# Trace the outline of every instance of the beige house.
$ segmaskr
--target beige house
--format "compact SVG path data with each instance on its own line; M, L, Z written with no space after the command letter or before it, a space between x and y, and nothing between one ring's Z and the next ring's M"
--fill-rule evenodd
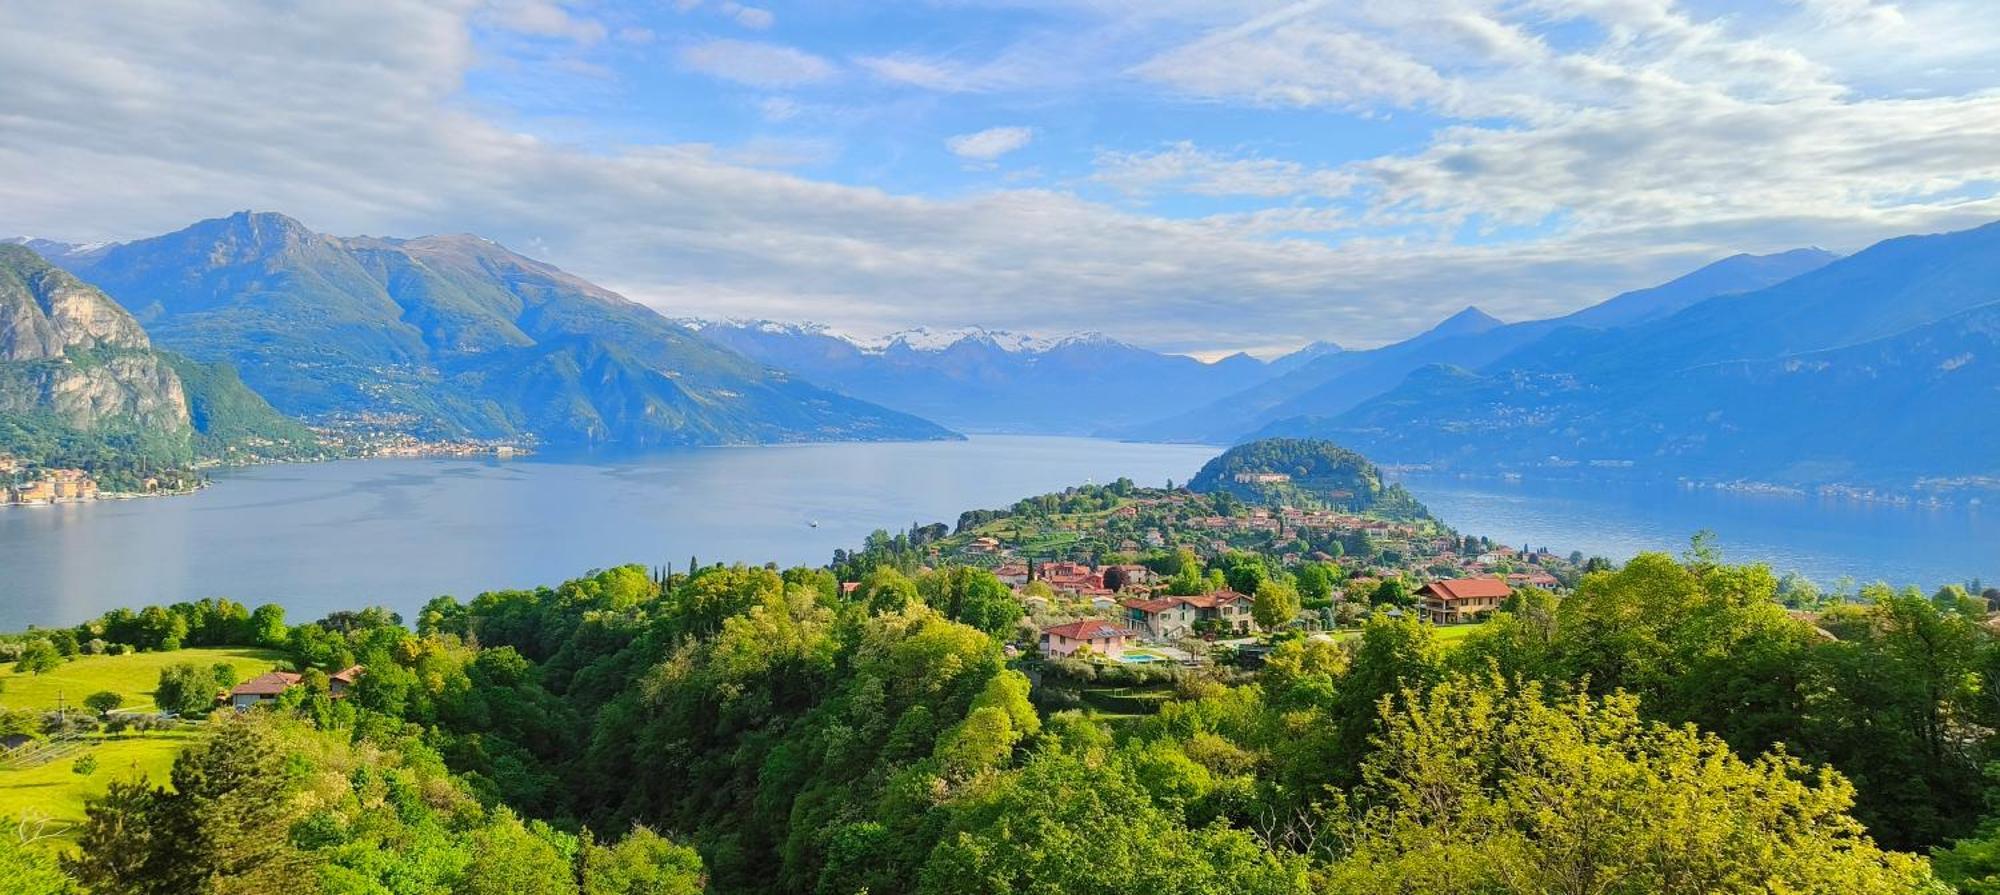
M236 711L243 711L276 700L286 691L300 682L301 674L274 670L240 683L229 691L229 703Z
M1472 621L1495 610L1511 595L1512 591L1507 582L1498 578L1467 578L1463 579L1443 579L1426 583L1418 592L1422 616L1434 624L1449 624Z
M1133 632L1111 622L1093 619L1052 626L1042 632L1042 653L1049 658L1066 658L1085 648L1095 655L1116 659L1121 655Z
M1172 639L1195 635L1198 622L1207 622L1224 633L1251 633L1257 629L1252 619L1250 598L1230 590L1222 590L1211 593L1191 596L1166 596L1149 599L1132 599L1124 602L1128 623L1149 637L1158 640Z

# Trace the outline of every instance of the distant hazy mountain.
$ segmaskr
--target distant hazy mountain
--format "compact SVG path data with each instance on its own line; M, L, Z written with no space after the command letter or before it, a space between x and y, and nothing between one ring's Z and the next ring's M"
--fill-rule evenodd
M1835 256L1815 248L1763 256L1737 255L1706 266L1660 286L1622 294L1600 304L1561 318L1506 324L1476 308L1466 308L1426 332L1405 341L1370 350L1344 352L1321 357L1269 381L1183 413L1115 431L1115 435L1146 440L1232 442L1264 430L1276 421L1299 417L1333 417L1395 388L1415 371L1430 364L1449 364L1475 370L1569 327L1578 332L1631 324L1663 316L1705 298L1766 287L1824 265Z
M643 445L951 437L932 423L833 393L714 346L639 304L476 236L454 235L412 239L340 238L320 234L281 214L239 213L159 237L87 250L54 250L54 260L101 287L134 312L160 344L203 361L231 361L249 384L285 412L306 416L347 413L403 416L426 431L489 437L533 436L549 443Z
M1279 420L1258 433L1332 437L1390 463L1425 462L1470 470L1598 464L1663 474L1810 483L1836 481L1906 485L1919 476L2000 475L2000 269L2000 223L1957 233L1893 239L1770 287L1701 301L1670 315L1614 330L1563 328L1477 368L1444 364L1419 371L1397 388L1341 413Z
M232 449L285 456L315 450L316 438L295 423L282 418L223 367L199 364L155 350L146 332L130 314L100 290L55 267L21 243L0 244L0 451L33 460L96 467L115 462L130 466L183 465L198 456L226 456Z
M1555 323L1604 329L1627 326L1661 318L1708 298L1766 287L1825 266L1840 256L1817 248L1806 248L1768 255L1739 254L1711 264L1664 284L1621 294L1599 304L1556 319Z
M1158 415L1164 408L1203 401L1244 388L1270 375L1267 365L1247 355L1236 355L1211 363L1144 350L1097 333L1049 339L981 329L911 330L868 342L846 338L819 326L732 321L693 323L705 337L719 345L854 396L972 431L1087 434Z
M1322 340L1313 342L1299 349L1270 361L1267 366L1272 375L1282 375L1307 365L1320 358L1341 353L1346 349L1334 342Z
M1229 443L1277 418L1299 414L1299 407L1349 406L1394 386L1413 369L1446 352L1503 353L1519 339L1500 342L1480 338L1506 325L1476 308L1468 307L1422 334L1400 343L1372 350L1325 353L1268 380L1204 404L1196 404L1172 416L1109 430L1107 434L1140 440Z

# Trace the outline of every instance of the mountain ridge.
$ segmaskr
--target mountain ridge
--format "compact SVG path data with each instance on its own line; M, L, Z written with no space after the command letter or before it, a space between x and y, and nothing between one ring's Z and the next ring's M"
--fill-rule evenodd
M871 340L856 339L819 323L793 324L762 320L700 321L696 331L719 345L855 396L968 430L1083 435L1148 414L1150 396L1201 397L1220 395L1268 376L1266 364L1248 356L1227 358L1211 364L1187 356L1165 354L1134 346L1102 333L1086 332L1050 338L975 327L907 330Z
M951 438L954 434L927 421L839 395L711 345L653 310L552 266L468 233L401 238L321 235L292 218L269 212L241 212L157 236L61 257L78 275L103 287L152 330L155 340L201 361L230 361L252 387L281 409L297 416L385 415L408 420L424 434L527 440L552 444L648 446L796 441ZM539 371L540 381L522 380L521 370Z
M1639 318L1641 309L1686 302L1686 293L1720 289L1727 292L1768 285L1813 269L1832 255L1800 250L1764 256L1738 254L1709 264L1657 286L1631 291L1562 317L1504 323L1471 305L1411 338L1390 345L1320 357L1240 392L1183 413L1106 433L1124 439L1231 443L1267 430L1279 419L1334 416L1394 388L1419 368L1442 361L1477 368L1513 354L1554 334L1573 329L1581 339L1590 328L1576 324L1578 319Z
M2000 222L1960 231L1893 238L1765 288L1716 296L1633 326L1604 330L1564 327L1476 368L1427 368L1390 390L1338 413L1277 419L1250 435L1332 436L1390 462L1484 471L1596 464L1631 469L1633 474L1755 480L1788 485L1858 484L1902 488L1924 478L1992 476L2000 472L1991 420L2000 418Z

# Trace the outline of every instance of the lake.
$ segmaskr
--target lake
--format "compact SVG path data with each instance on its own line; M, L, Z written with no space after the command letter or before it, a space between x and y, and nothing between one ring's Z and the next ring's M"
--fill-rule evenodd
M330 610L380 604L408 613L433 596L558 583L592 569L632 562L685 568L688 560L823 565L837 548L855 548L873 529L906 530L912 523L955 522L962 510L1004 506L1024 497L1090 481L1109 482L1122 475L1150 485L1185 481L1220 449L1206 446L1133 444L1077 438L985 436L954 442L789 445L685 450L619 457L488 459L392 459L253 467L219 472L212 486L191 496L0 509L0 631L82 621L108 609L223 595L250 605L279 601L294 620L317 618Z
M960 442L803 445L675 451L628 457L380 460L258 467L220 472L213 487L186 497L0 509L0 630L78 622L108 609L221 595L246 603L281 602L296 621L333 610L382 603L407 614L432 596L557 583L590 569L630 562L684 568L688 560L821 564L878 528L899 530L1087 481L1107 482L1122 475L1148 485L1185 481L1220 449L1054 437L983 436ZM1843 575L1933 585L1977 575L2000 581L2000 519L1968 510L1929 510L1651 488L1412 477L1405 481L1439 516L1464 532L1622 558L1643 549L1680 550L1699 527L1717 530L1728 559L1765 561L1828 581Z
M1406 474L1398 479L1436 514L1463 533L1484 535L1502 543L1551 547L1565 554L1573 550L1622 560L1647 549L1681 554L1696 531L1711 529L1726 562L1765 562L1780 574L1795 570L1826 586L1845 576L1862 583L1918 584L1928 593L1940 585L1980 577L1989 585L2000 582L2000 507L1927 508L1804 496L1767 495L1684 487L1669 483L1651 484L1528 479L1518 482Z

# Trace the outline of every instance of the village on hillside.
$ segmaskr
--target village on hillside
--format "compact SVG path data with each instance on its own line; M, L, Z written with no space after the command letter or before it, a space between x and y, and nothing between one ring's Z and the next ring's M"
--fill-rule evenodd
M1254 584L1212 571L1218 566L1250 565L1312 583L1288 627L1312 637L1337 638L1375 614L1413 615L1442 626L1480 622L1520 587L1565 592L1582 572L1585 557L1459 535L1422 511L1351 509L1345 492L1321 493L1316 506L1260 505L1226 492L1199 493L1186 487L1144 488L1122 480L1022 500L1006 510L968 511L948 535L941 524L899 535L927 566L964 565L987 569L1012 590L1034 635L1026 644L1050 660L1082 656L1103 662L1200 664L1220 646L1255 653L1261 628L1253 616ZM1283 482L1282 473L1240 473L1262 477L1256 484ZM1212 570L1205 576L1183 570L1191 563Z

